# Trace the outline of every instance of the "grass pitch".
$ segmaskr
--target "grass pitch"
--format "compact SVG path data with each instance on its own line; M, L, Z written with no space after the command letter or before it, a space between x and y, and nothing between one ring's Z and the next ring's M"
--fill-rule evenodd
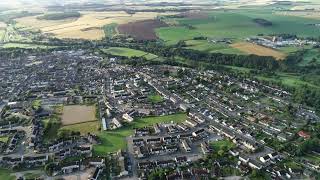
M110 47L112 48L104 49L102 50L106 53L108 53L114 55L120 56L133 57L144 57L148 60L151 60L159 57L153 54L138 50L128 48L116 47Z
M183 113L179 113L177 114L165 116L153 117L141 118L134 121L130 124L126 126L116 130L102 132L98 134L102 141L102 145L95 145L94 148L94 154L97 155L104 155L107 153L113 152L119 150L119 149L123 149L127 146L125 138L133 134L133 129L136 128L140 128L153 125L157 123L168 123L173 122L177 123L185 121L187 119L187 115Z

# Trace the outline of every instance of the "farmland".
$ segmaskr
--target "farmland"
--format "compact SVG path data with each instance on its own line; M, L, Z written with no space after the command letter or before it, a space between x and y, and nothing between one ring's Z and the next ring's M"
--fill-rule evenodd
M176 114L172 115L156 117L150 117L137 119L132 123L127 126L123 127L119 129L105 132L100 132L102 133L98 134L102 141L102 145L96 145L94 148L94 153L97 155L103 155L109 152L118 151L116 150L122 149L126 147L126 143L125 138L133 134L133 129L135 128L139 128L149 126L151 126L157 123L168 123L173 122L178 123L183 121L187 118L186 114Z
M101 39L105 36L103 28L106 25L114 23L119 24L126 24L130 22L152 19L159 15L165 15L169 13L146 12L133 14L133 15L120 11L97 12L91 11L80 12L82 17L76 18L70 18L58 20L42 20L38 18L40 16L31 16L20 18L15 19L18 23L19 26L25 27L25 29L29 29L40 30L44 33L52 34L56 37L61 38L88 39L93 40L97 40Z
M228 45L229 44L219 43L211 43L206 40L188 40L187 42L186 40L187 47L185 48L190 49L192 49L206 52L215 53L233 54L246 54L246 53L239 50Z
M164 22L173 20L179 23L179 25L170 27L158 28L157 31L158 36L169 44L174 44L181 40L191 39L198 36L204 36L214 38L232 38L240 40L251 36L255 36L259 34L287 33L292 34L296 34L303 37L310 36L315 37L319 35L319 31L316 27L310 26L305 26L305 24L310 24L318 22L313 19L272 14L269 10L230 10L226 11L218 11L208 12L208 17L200 19L188 18L169 18ZM257 18L264 19L273 23L271 26L259 26L252 20ZM194 28L188 28L188 26L192 26Z
M154 29L162 27L167 27L167 25L165 23L158 20L143 20L145 21L140 21L126 24L120 25L118 28L120 34L130 35L136 39L141 40L152 40L157 39L156 33L155 33Z
M134 57L144 57L149 60L151 60L156 58L159 57L153 54L138 50L128 48L114 47L110 47L112 48L104 49L103 50L104 52L110 54L119 56Z
M244 42L240 43L237 43L230 45L234 48L239 49L239 50L244 52L248 54L253 54L261 56L271 56L279 60L284 59L286 56L286 54L275 50L258 45L250 43Z
M86 106L76 105L72 105L70 106L64 106L63 110L62 119L62 124L64 125L68 125L92 121L96 120L95 115L95 106Z
M78 12L66 12L62 13L53 13L47 14L40 16L38 16L38 19L41 20L61 20L69 18L78 18L82 15Z

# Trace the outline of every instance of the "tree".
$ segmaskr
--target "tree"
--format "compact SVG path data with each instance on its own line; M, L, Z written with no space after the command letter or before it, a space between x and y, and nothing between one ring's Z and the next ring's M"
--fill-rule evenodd
M52 176L54 171L55 165L55 164L51 162L47 164L46 164L44 168L44 170L46 173L47 174L50 176Z

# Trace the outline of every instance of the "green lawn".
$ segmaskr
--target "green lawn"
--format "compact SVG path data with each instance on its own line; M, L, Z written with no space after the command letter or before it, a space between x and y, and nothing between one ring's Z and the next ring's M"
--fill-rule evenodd
M99 131L100 125L100 121L94 121L90 122L86 122L77 124L69 125L64 126L59 129L60 130L68 130L76 132L80 132L81 134L94 133L98 133Z
M281 15L277 15L271 12L271 10L255 9L241 9L239 10L216 11L209 12L208 18L199 19L177 18L173 19L181 25L161 28L156 30L158 36L169 44L174 44L181 40L189 40L197 36L203 36L215 38L234 38L239 40L243 40L251 36L255 36L259 34L270 34L279 33L295 34L304 37L310 36L315 37L319 36L319 29L314 26L308 26L305 24L311 24L319 22L314 19ZM262 18L272 22L273 25L265 27L257 24L252 20L256 18ZM195 29L184 27L185 24L191 25Z
M9 137L7 136L2 136L1 138L0 136L0 141L6 143L8 142Z
M15 176L12 176L10 175L11 171L9 170L4 169L0 169L0 179L3 180L15 180L16 179Z
M229 140L225 139L227 140L222 140L211 142L210 144L214 151L224 150L228 150L234 148L235 146L235 144Z
M187 119L187 115L183 113L179 113L177 114L165 116L153 117L142 118L134 120L135 121L126 126L116 130L109 131L105 131L98 134L102 141L102 145L95 145L94 148L94 154L97 155L103 155L107 153L117 151L117 150L126 148L126 142L125 138L133 134L133 129L135 128L139 128L153 125L157 123L162 123L175 122L177 123L185 121Z
M149 101L153 103L159 103L163 101L164 100L162 96L157 94L153 95L148 96Z
M134 57L144 57L148 60L157 59L155 58L159 57L153 54L138 50L128 48L116 47L109 47L111 48L101 50L103 51L110 54L119 56Z

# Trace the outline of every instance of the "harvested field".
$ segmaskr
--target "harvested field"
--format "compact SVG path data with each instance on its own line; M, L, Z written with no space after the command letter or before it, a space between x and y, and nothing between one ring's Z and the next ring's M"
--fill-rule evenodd
M132 15L125 12L119 11L98 12L88 11L79 12L83 15L78 18L72 18L61 20L39 20L37 17L39 16L32 16L15 19L19 26L23 26L27 29L33 29L37 30L40 29L44 33L49 33L54 35L55 37L62 38L84 39L97 40L101 39L105 36L104 31L102 27L106 25L114 23L119 24L126 24L130 22L142 21L143 20L152 19L160 15L164 15L173 14L175 13L165 13L149 12L145 12L137 13Z
M76 105L72 105L70 106L66 106L63 108L62 121L62 125L68 125L81 123L90 121L94 121L96 120L95 115L95 106Z
M129 35L139 40L152 40L157 39L157 36L154 29L162 27L167 27L168 25L163 22L159 20L145 20L143 21L136 22L120 25L118 26L118 30L120 34L124 34Z
M271 56L279 60L281 60L285 58L286 56L287 55L283 53L269 48L258 45L251 43L246 42L243 42L239 43L235 43L231 45L234 48L238 49L243 52L250 54L253 54L261 56Z

